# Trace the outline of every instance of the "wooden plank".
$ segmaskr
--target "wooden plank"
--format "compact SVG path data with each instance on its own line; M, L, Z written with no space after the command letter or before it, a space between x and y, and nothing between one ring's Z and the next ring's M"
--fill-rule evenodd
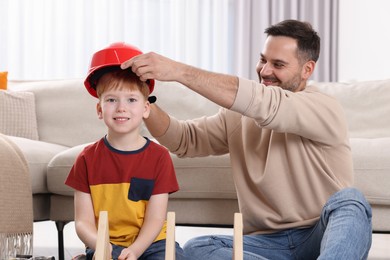
M166 245L165 260L175 260L175 212L168 212L167 215L167 226Z
M96 260L107 260L111 259L110 251L109 236L108 211L100 211L99 216L98 228L97 239L96 248L94 258Z
M234 232L233 251L233 260L243 260L243 225L242 214L240 213L235 213L234 216Z

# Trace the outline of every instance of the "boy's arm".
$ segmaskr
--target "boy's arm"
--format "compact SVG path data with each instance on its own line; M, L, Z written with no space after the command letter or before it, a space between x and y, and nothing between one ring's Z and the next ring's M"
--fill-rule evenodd
M138 259L144 252L153 242L161 231L166 218L168 201L168 193L161 194L152 195L149 201L146 209L144 222L142 226L139 234L137 238L132 245L127 248L123 250L117 260L126 259Z
M93 206L90 194L79 191L76 190L74 194L75 212L75 224L76 232L81 241L88 247L94 250L96 245L97 237L97 231L95 223L95 218L94 213Z

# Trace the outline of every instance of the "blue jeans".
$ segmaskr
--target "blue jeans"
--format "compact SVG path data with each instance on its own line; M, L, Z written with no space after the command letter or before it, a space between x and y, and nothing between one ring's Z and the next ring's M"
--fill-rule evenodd
M353 260L366 259L371 246L372 234L371 220L372 216L371 212L371 208L361 192L353 188L348 188L340 191L331 196L322 211L319 221L313 227L302 229L291 229L271 234L255 235L244 235L243 239L244 259L276 259L280 260L289 259L333 259ZM232 259L233 240L232 236L204 236L202 237L194 238L187 242L184 247L184 251L188 259Z
M166 240L164 239L165 240L160 240L153 243L151 245L138 259L143 260L161 260L165 259L165 252ZM116 245L112 245L113 248L112 253L112 258L113 260L117 260L122 251L125 247L118 246ZM183 250L177 242L176 243L176 259L178 260L182 260L186 259L184 255L184 251ZM86 252L86 256L87 260L92 260L95 252L91 249L87 248Z

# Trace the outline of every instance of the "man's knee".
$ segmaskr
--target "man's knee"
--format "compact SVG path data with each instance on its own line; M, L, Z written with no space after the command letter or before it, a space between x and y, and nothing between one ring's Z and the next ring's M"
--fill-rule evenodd
M368 254L372 239L372 229L371 222L372 216L371 207L362 193L358 190L354 188L347 188L342 190L341 190L331 196L325 206L321 215L321 223L327 231L322 241L321 248L321 256L334 255L335 252L351 254L356 254L352 257L347 259L364 259L355 255L357 254L362 256ZM351 248L359 248L359 251L353 250ZM343 248L339 248L341 244Z
M337 209L349 207L359 211L365 214L368 220L371 221L372 215L371 207L367 200L362 192L355 188L346 188L339 191L332 195L323 209L329 213Z
M361 191L355 188L351 187L347 188L345 188L341 190L336 193L335 192L335 196L343 198L346 198L359 201L366 201L365 197Z
M193 238L186 242L186 243L183 247L184 255L186 255L187 259L197 259L200 252L200 251L204 251L201 248L206 246L207 244L208 237L202 236L204 237L197 237Z
M204 259L211 255L215 254L215 253L219 254L221 250L225 250L228 248L232 249L232 239L228 236L202 236L200 237L196 237L188 241L183 247L184 253L188 259Z
M330 199L330 200L335 199L333 200L344 201L348 201L357 202L363 204L365 208L366 207L370 209L371 208L363 193L359 190L355 188L344 188L333 195Z

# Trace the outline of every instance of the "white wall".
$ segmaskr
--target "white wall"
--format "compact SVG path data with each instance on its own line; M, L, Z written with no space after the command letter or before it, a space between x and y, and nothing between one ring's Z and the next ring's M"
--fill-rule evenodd
M390 79L390 1L386 0L340 0L340 17L339 44L339 81L363 80Z

